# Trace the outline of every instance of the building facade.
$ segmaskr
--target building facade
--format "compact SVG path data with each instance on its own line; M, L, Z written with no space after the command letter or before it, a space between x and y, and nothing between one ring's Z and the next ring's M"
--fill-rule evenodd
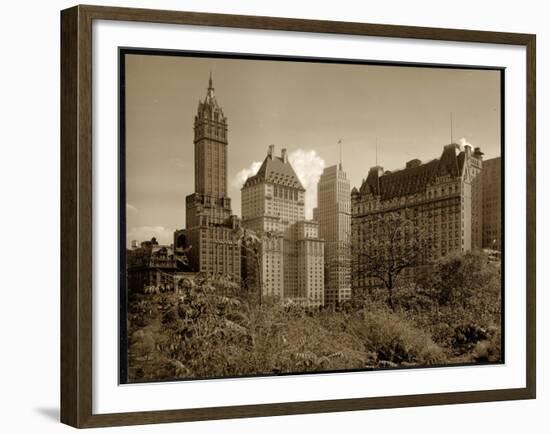
M227 193L227 172L228 128L227 119L216 99L211 76L205 99L199 102L194 122L194 150L195 192L186 197L186 229L174 232L174 249L188 249L187 256L192 271L213 275L229 276L237 282L241 280L240 244L238 231L240 224L238 217L232 214L231 201Z
M324 304L324 243L319 237L318 222L305 220L305 190L288 160L286 149L283 149L280 157L274 155L274 146L271 145L261 167L255 175L248 178L241 189L242 207L242 226L256 234L261 241L259 270L254 265L254 258L247 257L245 252L243 272L245 279L260 282L262 296L271 296L307 306L319 306Z
M172 247L169 246L159 245L156 239L152 238L151 240L142 242L140 246L133 243L132 249L127 250L127 283L129 292L148 293L153 293L170 291L174 291L174 276L178 268L177 259L174 254Z
M484 161L482 173L483 193L483 213L482 211L483 219L482 223L483 227L483 248L502 251L502 228L501 169L501 157L489 159Z
M430 237L430 246L426 259L435 259L453 252L463 252L481 247L482 192L481 175L483 154L478 147L473 152L470 146L465 146L463 151L457 144L445 145L440 158L424 163L417 159L406 162L406 168L392 172L385 171L380 166L372 167L359 190L353 188L351 197L352 207L352 239L358 243L359 247L367 252L376 252L378 225L386 213L406 214L414 230L422 231ZM380 281L364 272L365 266L362 257L352 254L352 291L360 293L380 285ZM413 273L415 268L410 268L403 274L404 278Z
M325 242L325 304L336 304L351 298L351 256L350 244L351 222L351 202L350 183L340 163L324 169L317 186L317 194L318 206L314 210L314 220L319 223L319 235Z

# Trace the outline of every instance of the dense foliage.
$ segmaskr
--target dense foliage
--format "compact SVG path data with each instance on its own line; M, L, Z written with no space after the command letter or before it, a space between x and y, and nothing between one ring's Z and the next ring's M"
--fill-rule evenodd
M365 298L351 300L340 307L312 310L264 298L259 305L257 297L241 293L239 289L208 280L183 282L178 292L159 294L131 294L128 311L129 381L140 381L179 378L194 378L395 367L431 365L484 361L493 362L501 360L500 309L500 265L482 253L469 253L465 255L447 257L434 264L414 282L395 286L393 310L387 305L384 287Z

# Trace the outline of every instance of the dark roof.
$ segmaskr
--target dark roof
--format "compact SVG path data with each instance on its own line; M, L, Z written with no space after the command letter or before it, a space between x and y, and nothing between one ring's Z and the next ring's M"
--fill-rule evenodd
M457 156L456 150L460 148L451 145L445 146L442 154L440 158L437 172L438 176L446 176L444 175L458 176L460 172L459 171Z
M266 182L298 189L305 191L305 190L291 165L288 160L285 162L282 157L273 156L267 155L256 175L249 177L246 181L243 186L244 187L260 182Z
M396 197L410 195L423 191L434 176L439 164L439 160L433 160L429 162L413 168L405 169L385 175L380 178L380 191L382 200L387 200Z
M415 194L424 191L429 183L437 176L446 176L444 175L458 176L462 174L465 158L464 152L458 152L458 145L446 145L440 159L435 159L426 163L396 171L387 173L380 175L382 168L377 167L371 168L366 179L361 186L360 193L370 193L376 195L380 195L382 200L388 200L393 198Z

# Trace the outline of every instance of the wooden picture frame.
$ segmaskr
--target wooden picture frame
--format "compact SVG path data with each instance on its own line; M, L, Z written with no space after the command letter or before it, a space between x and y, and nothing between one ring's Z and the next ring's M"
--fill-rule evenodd
M536 397L536 332L535 328L536 214L535 194L536 102L536 40L535 35L494 32L295 19L90 6L78 6L61 11L61 422L76 427L94 427L284 415L494 401L532 399ZM93 414L92 409L92 208L92 24L94 20L165 23L201 26L325 33L333 34L516 45L526 47L526 101L527 185L526 210L527 214L526 275L526 367L524 388L361 398L187 409L103 414Z

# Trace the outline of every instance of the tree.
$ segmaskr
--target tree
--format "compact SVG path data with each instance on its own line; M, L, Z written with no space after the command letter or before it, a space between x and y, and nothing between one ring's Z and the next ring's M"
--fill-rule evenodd
M480 251L474 251L463 254L453 254L439 259L432 264L430 272L419 275L417 281L417 290L425 294L437 302L440 312L445 312L446 322L457 325L477 324L486 328L492 325L500 326L501 304L501 278L500 261L493 260L487 253Z
M247 272L247 284L252 285L253 291L258 294L258 301L261 305L264 290L263 269L263 253L264 243L270 239L273 235L271 232L263 232L259 235L251 229L241 228L240 236L239 236L244 255L243 261L245 261L245 268Z
M394 295L394 289L400 276L405 269L416 267L424 263L427 259L430 246L430 238L423 228L416 224L409 211L382 213L371 216L370 225L371 230L360 235L352 241L352 261L356 272L366 277L378 279L387 292L387 303L391 310L395 312Z

